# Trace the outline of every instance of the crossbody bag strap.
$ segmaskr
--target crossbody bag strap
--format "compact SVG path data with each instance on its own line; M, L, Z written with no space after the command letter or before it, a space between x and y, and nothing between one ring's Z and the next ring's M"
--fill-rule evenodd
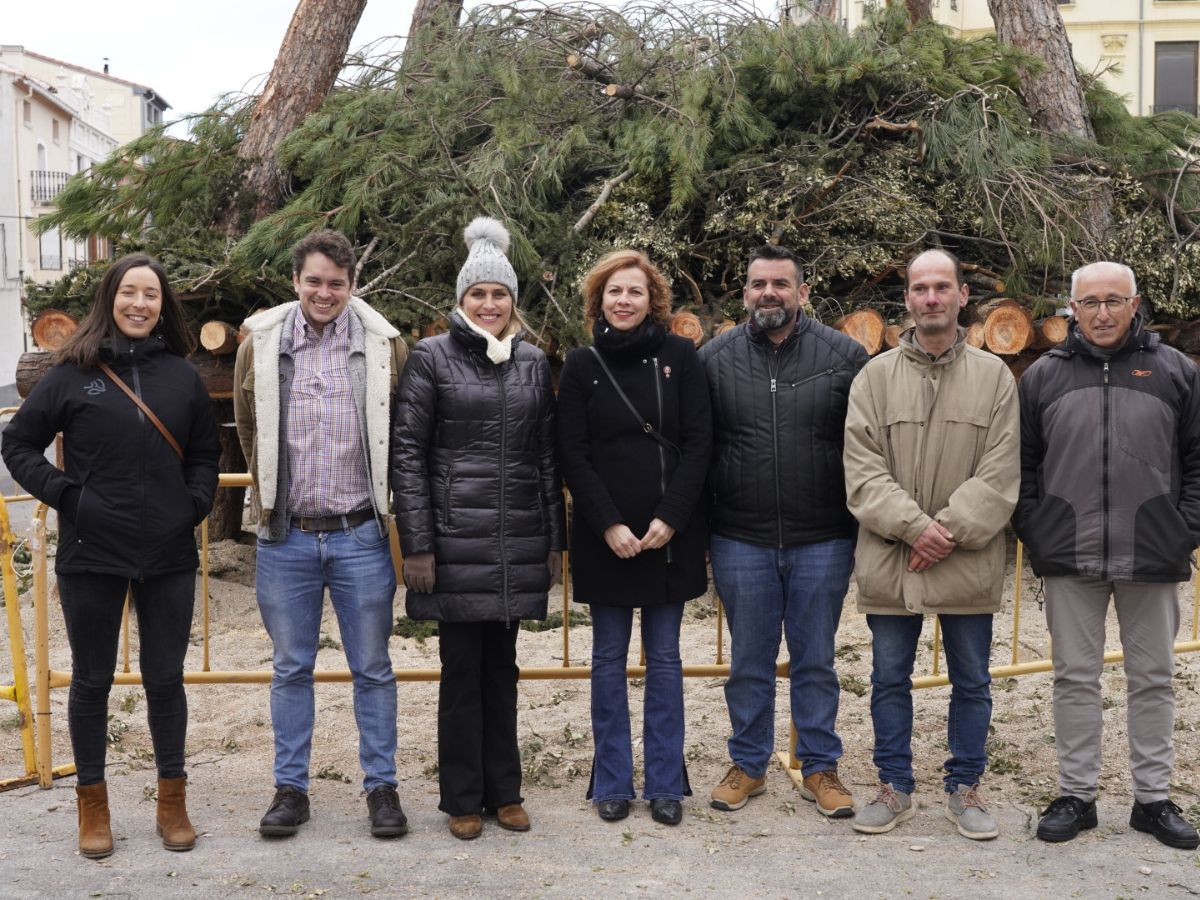
M184 458L184 453L179 443L162 422L135 392L120 378L116 374L107 363L101 362L97 365L113 382L119 389L123 391L146 416L161 434L182 462Z
M637 410L616 380L601 354L594 345L588 348L593 353L616 392L630 412L638 422L643 431L653 439L679 456L683 455L678 447L654 428Z

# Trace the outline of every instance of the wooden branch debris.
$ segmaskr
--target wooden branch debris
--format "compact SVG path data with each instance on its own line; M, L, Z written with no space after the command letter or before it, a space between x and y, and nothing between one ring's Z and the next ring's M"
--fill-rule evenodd
M609 198L614 188L629 179L634 174L632 169L626 169L604 183L601 190L596 199L574 225L572 230L577 234L582 233L590 224L599 210Z
M566 58L567 67L577 71L592 79L606 85L610 85L615 82L615 78L607 66L592 58L579 53L569 53Z

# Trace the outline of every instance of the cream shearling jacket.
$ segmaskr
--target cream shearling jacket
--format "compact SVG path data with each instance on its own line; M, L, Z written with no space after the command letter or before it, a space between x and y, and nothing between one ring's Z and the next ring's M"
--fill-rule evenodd
M284 417L293 368L290 353L290 335L295 316L300 314L298 301L291 301L245 320L248 337L238 349L234 375L234 408L239 438L255 487L252 510L258 516L259 536L267 540L283 539L290 524L286 508L287 484ZM381 521L388 515L388 465L392 399L408 350L398 331L363 300L351 296L351 371L374 508Z
M999 357L966 345L961 330L956 344L934 361L915 343L911 329L903 334L900 345L868 362L851 387L845 430L844 461L848 506L860 525L855 560L859 611L880 614L948 613L963 614L995 612L1001 604L1005 566L1005 527L1015 506L1020 482L1018 407L1014 378ZM949 556L920 573L907 570L911 547L933 519L948 529L958 544Z

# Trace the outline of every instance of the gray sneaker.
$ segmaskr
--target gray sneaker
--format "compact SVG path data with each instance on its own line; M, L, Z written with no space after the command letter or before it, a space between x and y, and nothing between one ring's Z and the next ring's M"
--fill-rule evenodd
M980 796L978 784L969 786L959 784L954 792L949 793L945 810L946 817L956 825L960 834L973 840L989 840L997 837L999 833L995 820L988 812Z
M880 784L877 796L869 804L857 811L851 824L856 831L873 834L889 832L897 825L912 818L915 814L917 805L911 794L895 790L891 784Z

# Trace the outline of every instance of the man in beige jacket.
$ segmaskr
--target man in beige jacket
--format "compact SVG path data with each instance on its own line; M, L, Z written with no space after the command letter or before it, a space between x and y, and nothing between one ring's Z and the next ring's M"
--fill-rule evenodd
M1005 528L1017 500L1020 477L1018 407L1013 377L1000 358L967 345L956 319L968 296L959 261L944 250L929 250L914 257L907 266L905 300L915 326L902 333L900 345L869 362L851 386L844 453L848 506L860 524L856 553L857 602L871 629L873 655L871 709L880 782L877 797L857 813L852 827L865 834L886 832L915 814L911 737L913 724L911 677L925 613L939 615L952 688L948 716L949 759L945 763L946 814L964 836L978 840L995 838L999 830L980 798L979 782L986 765L985 743L991 716L989 660L993 613L1000 608L1005 566Z

